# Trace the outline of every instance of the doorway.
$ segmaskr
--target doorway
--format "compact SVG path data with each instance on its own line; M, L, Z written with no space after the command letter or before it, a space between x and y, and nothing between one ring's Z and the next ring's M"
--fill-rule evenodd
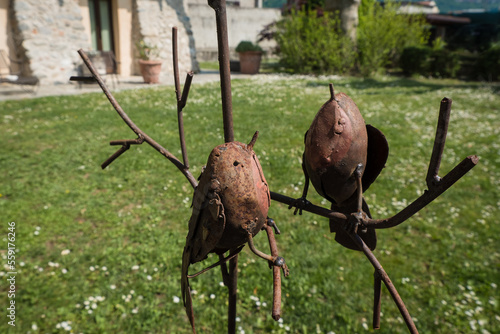
M109 74L118 72L115 58L113 25L112 16L112 0L88 0L91 29L91 37L92 49L100 52L106 63L106 72Z

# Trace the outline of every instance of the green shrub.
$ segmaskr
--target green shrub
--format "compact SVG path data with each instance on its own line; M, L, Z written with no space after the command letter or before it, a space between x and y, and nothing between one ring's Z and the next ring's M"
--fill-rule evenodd
M444 49L433 49L430 55L430 61L429 74L434 77L451 78L456 78L457 74L460 69L460 59L457 53Z
M418 47L406 47L403 51L399 60L399 64L405 75L409 76L417 74L425 76L448 78L455 78L457 75L461 67L459 54L442 48Z
M321 17L318 16L316 11L304 11L294 11L289 15L285 17L277 23L277 29L275 37L278 45L278 53L280 56L280 61L283 66L295 73L343 74L351 72L354 68L356 56L356 51L353 43L349 38L341 29L338 14L326 13Z
M237 46L235 50L237 52L257 51L263 52L261 51L263 51L261 47L259 45L255 44L250 41L241 41Z
M381 71L385 69L388 65L397 63L401 54L406 47L413 46L422 46L426 44L429 36L424 17L412 15L411 17L397 13L398 4L386 2L384 7L374 0L362 0L359 10L359 25L357 31L357 44L359 52L359 69L362 75L368 76Z
M405 75L410 76L416 74L425 75L428 73L429 63L429 56L431 53L431 49L428 47L408 47L403 50L399 60L400 67Z
M490 80L496 80L500 79L500 46L494 46L482 53L479 57L477 65L477 73L480 79L492 81Z

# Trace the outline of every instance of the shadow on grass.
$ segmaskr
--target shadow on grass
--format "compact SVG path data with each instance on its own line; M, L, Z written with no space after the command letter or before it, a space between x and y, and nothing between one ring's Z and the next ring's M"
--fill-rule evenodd
M496 82L470 82L447 79L420 79L400 77L395 77L388 80L381 80L373 78L349 78L349 87L360 90L373 90L373 92L364 92L368 95L383 94L397 95L404 94L423 94L437 90L450 88L471 89L475 89L484 87L488 87L492 89L493 93L498 94L500 91L500 83ZM330 84L324 79L318 79L307 82L307 86L320 86ZM401 91L394 90L389 92L385 90L381 93L380 89L385 89L388 88L402 88ZM341 87L344 80L342 77L338 83Z

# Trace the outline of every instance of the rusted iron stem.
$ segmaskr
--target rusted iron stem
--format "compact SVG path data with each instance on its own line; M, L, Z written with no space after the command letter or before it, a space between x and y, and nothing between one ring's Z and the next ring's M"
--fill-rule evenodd
M230 142L234 141L232 109L231 83L228 38L226 8L226 0L208 0L208 5L214 9L216 17L216 22L218 45L219 68L221 84L221 97L223 117L224 136L225 142ZM232 334L236 332L236 324L235 320L236 316L237 288L237 275L238 255L230 260L229 267L228 288L229 292L228 301L228 333Z
M108 143L112 146L121 145L129 145L138 144L142 144L143 140L144 139L138 138L137 139L127 140L118 140L110 141L110 143Z
M317 206L309 202L307 202L302 208L302 210L310 212L327 218L335 220L337 222L342 223L346 222L348 218L345 214L338 212L333 211L322 207ZM296 199L274 192L270 192L271 196L271 199L288 205L295 205Z
M253 238L251 234L252 233L249 233L248 238L248 242L249 247L253 253L265 260L272 262L274 262L274 260L273 256L266 254L256 248L253 242Z
M136 133L139 139L146 142L174 164L184 175L193 187L194 189L197 184L196 178L193 176L183 163L144 132L135 125L135 124L124 111L111 93L85 53L82 48L78 52L84 62L94 77L108 99L113 107L124 121L134 133Z
M238 265L238 256L234 256L229 262L228 281L228 334L232 334L236 333L236 313L237 295Z
M83 82L94 82L96 81L94 77L92 76L71 76L70 79L70 81Z
M229 142L234 141L234 137L232 111L231 80L230 75L230 66L227 23L226 6L226 0L208 0L208 5L214 9L216 17L216 21L218 45L219 68L221 84L221 97L223 116L224 134L225 142Z
M411 217L443 193L462 177L478 163L479 158L473 155L466 158L444 177L440 180L438 184L427 190L416 200L392 217L383 219L379 219L363 218L363 225L377 229L390 228L399 225ZM306 203L301 209L327 218L332 219L339 223L347 221L348 217L344 214L332 211L328 209L317 206L311 203ZM289 205L295 205L296 200L287 196L270 191L271 199Z
M374 276L374 298L373 319L373 329L380 329L380 323L381 301L381 278L378 272L375 269Z
M402 315L411 333L418 333L414 324L402 300L387 274L372 252L364 242L357 234L349 233L351 237L361 248L364 253L372 264L378 274L390 292ZM307 202L302 209L309 212L334 220L340 223L347 221L347 217L341 213L332 211L328 209L317 206ZM277 193L271 192L271 199L289 205L294 203L295 199Z
M194 274L189 275L186 277L190 278L194 278L218 266L222 266L222 264L230 260L239 254L239 253L243 248L245 246L241 246L236 250L234 254L232 253L230 253L227 257L221 256L219 261L200 271Z
M416 200L409 205L404 209L392 217L384 219L367 219L362 223L366 226L378 229L385 228L390 228L401 224L431 202L436 198L443 193L475 166L478 162L479 159L475 154L466 158L436 184L428 190Z
M377 259L368 247L364 242L358 235L353 233L349 233L352 239L361 247L363 252L371 263L380 278L384 283L389 291L401 314L411 334L418 334L418 331L409 313L395 287L387 274Z
M143 140L142 138L136 138L138 139L126 140L120 140L110 141L110 145L113 146L121 145L123 146L119 149L110 157L104 162L101 164L101 168L104 169L108 166L122 154L130 148L130 145L137 144L142 144Z
M111 156L104 162L101 164L101 168L104 169L108 166L122 154L130 148L130 144L125 144L121 147Z
M180 107L182 110L185 106L186 105L189 92L193 77L194 73L191 71L187 73L183 90L180 101L179 102Z
M181 93L179 78L177 36L177 27L172 27L172 47L173 63L174 81L176 97L177 105L178 123L179 137L184 166L189 169L189 163L187 153L184 131L183 118L183 109L186 104L189 91L193 75L193 72L189 72L187 75L186 80L182 94Z
M441 162L442 155L444 150L450 117L452 100L445 97L441 100L438 121L433 149L426 178L426 182L429 189L436 183L440 180L438 174Z
M273 299L272 316L274 320L278 321L281 316L281 269L276 266L272 266L273 274ZM270 247L271 254L274 258L278 256L278 250L277 246L276 241L272 227L266 224L264 227L267 233Z
M177 27L172 27L172 53L173 63L174 81L176 97L177 102L178 100L179 102L181 98L181 94L179 78L178 60L177 35Z

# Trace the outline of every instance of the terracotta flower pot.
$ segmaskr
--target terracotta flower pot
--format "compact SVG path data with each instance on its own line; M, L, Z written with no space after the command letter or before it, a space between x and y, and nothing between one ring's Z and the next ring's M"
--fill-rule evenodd
M244 74L255 74L259 72L260 65L262 56L262 52L260 51L244 51L246 52L241 52L239 53L240 63L240 72Z
M139 59L140 70L143 77L145 83L152 84L159 83L159 77L161 70L162 61L154 60L145 60Z

